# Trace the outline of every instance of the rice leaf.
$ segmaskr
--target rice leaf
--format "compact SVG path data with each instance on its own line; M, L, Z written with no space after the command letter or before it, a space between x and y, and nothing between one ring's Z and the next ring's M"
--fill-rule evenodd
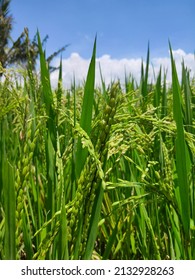
M90 226L88 238L86 248L86 250L83 258L86 260L90 260L92 255L96 238L97 235L98 225L100 218L100 214L102 207L102 203L104 191L105 185L104 187L104 182L103 182L99 184L99 188L97 189L96 196L94 203L93 209L90 221Z
M3 168L3 181L4 199L5 219L5 259L9 260L13 260L16 259L16 240L15 233L16 229L15 220L15 213L16 209L15 202L15 198L14 177L14 172L13 168L10 164L7 159L4 159Z
M92 114L94 98L94 94L95 76L95 72L96 52L96 38L95 38L92 56L88 71L87 77L85 85L84 92L82 108L80 124L83 129L85 130L88 135L90 135L91 130ZM77 145L76 160L76 172L77 178L78 178L83 167L87 156L87 149L82 150L82 146L80 138Z
M174 119L176 123L176 131L177 131L175 144L176 148L176 164L178 180L179 189L181 205L181 216L184 230L186 239L186 243L189 238L190 224L190 213L189 190L188 173L187 166L187 150L184 132L183 121L182 111L181 90L179 83L175 64L170 43L169 43L171 59L172 73L172 79L173 101L173 113Z

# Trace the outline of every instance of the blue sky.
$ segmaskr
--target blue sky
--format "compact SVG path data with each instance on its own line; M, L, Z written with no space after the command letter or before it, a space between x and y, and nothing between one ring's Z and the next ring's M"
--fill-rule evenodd
M173 50L181 49L186 54L190 53L193 54L195 50L195 0L186 0L182 1L174 0L72 0L57 0L53 1L45 0L11 0L11 10L15 23L12 35L15 40L23 30L24 27L28 27L32 39L38 27L42 38L48 34L49 38L46 45L47 54L50 54L66 44L71 44L63 54L65 60L70 58L73 53L77 53L83 60L89 59L91 55L95 35L97 32L97 57L101 57L107 54L110 58L119 60L124 59L132 59L145 58L147 50L148 40L150 43L151 56L157 58L168 56L168 39L170 39Z
M54 51L67 43L71 44L67 52L64 56L68 56L72 52L77 52L85 58L90 57L93 41L97 31L98 41L97 54L101 55L105 54L109 54L113 57L118 58L136 56L142 56L146 54L148 39L150 42L151 52L155 55L165 55L168 49L168 39L170 39L174 49L180 48L187 52L193 52L195 49L195 0L189 0L180 1L176 0L81 0L57 0L53 1L45 0L11 0L11 9L15 22L13 33L15 38L20 34L25 26L29 27L32 38L38 27L43 38L47 33L49 37L47 44L48 53Z

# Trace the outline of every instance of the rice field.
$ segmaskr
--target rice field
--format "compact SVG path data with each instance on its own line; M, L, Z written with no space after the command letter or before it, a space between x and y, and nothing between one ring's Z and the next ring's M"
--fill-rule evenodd
M125 76L125 88L117 80L106 86L102 75L102 85L95 88L96 39L86 80L84 86L77 86L73 82L70 90L63 88L62 73L62 65L60 65L58 86L52 90L50 83L50 76L39 35L40 75L32 72L30 60L27 71L22 71L22 83L13 78L16 71L0 69L6 79L0 81L0 259L15 260L81 260L188 260L195 259L195 85L195 80L190 78L188 69L182 63L182 79L179 81L170 45L170 61L172 68L172 85L168 87L166 81L166 74L160 69L154 84L148 82L149 62L149 49L147 54L146 65L141 67L141 78L139 86L131 76Z

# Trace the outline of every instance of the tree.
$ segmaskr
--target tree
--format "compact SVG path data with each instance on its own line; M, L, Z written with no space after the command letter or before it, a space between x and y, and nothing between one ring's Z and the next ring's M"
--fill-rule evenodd
M9 15L9 8L10 0L0 0L0 61L3 67L6 67L9 62L9 55L8 46L10 38L11 38L10 35L12 29L13 19L12 15Z
M9 7L11 0L0 0L0 62L3 68L5 68L10 65L21 63L25 68L30 60L32 69L35 69L36 63L37 58L39 53L38 48L37 39L37 35L34 36L33 40L30 41L28 28L24 28L24 30L21 34L14 42L11 37L11 33L13 25L13 18L9 11ZM64 51L69 45L65 45L57 51L47 58L48 64L49 64L49 68L51 72L58 68L50 66L50 63L54 57L55 57L60 53ZM44 44L48 38L48 34L41 43Z

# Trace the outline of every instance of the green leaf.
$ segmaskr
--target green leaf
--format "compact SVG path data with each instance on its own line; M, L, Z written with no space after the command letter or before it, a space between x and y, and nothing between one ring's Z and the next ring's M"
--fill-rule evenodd
M86 83L85 84L83 101L82 108L80 124L83 129L85 130L88 135L90 135L91 130L92 114L94 98L94 94L95 76L95 72L96 52L96 37L95 39L92 56L88 71ZM81 141L79 138L77 146L76 159L76 172L77 178L78 178L83 167L87 156L87 149L83 149L82 146Z
M15 220L15 213L16 209L15 200L14 176L14 172L13 168L10 164L7 159L4 160L3 173L3 182L4 198L5 218L5 258L8 260L12 260L16 259L16 240L15 233L16 229Z
M100 214L102 207L102 203L104 191L104 181L102 181L99 185L99 187L96 193L96 199L95 199L92 213L90 221L90 226L88 238L87 242L86 249L84 256L84 259L89 260L91 259L92 254L94 247L95 242L97 234L99 219L100 221Z
M184 132L183 121L182 110L181 89L179 83L175 64L170 43L169 43L171 59L172 73L172 79L173 101L173 114L176 125L176 139L175 143L176 149L176 164L178 179L180 197L181 205L181 216L184 230L186 239L186 243L189 237L190 223L190 212L189 189L189 185L187 171L187 164L188 160L187 149Z

